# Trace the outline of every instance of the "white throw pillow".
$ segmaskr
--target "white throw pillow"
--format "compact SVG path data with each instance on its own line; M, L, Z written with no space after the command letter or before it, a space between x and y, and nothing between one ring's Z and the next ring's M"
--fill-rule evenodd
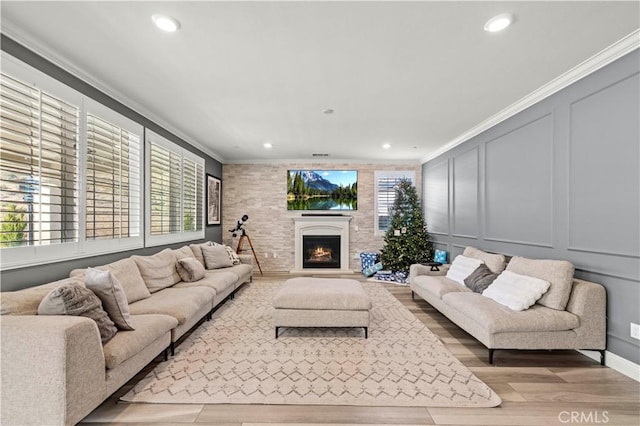
M85 277L85 285L96 294L101 301L104 309L118 328L122 330L134 330L131 320L129 305L127 301L126 294L122 286L115 276L109 271L104 271L92 268L88 268Z
M513 310L518 311L526 310L531 306L536 303L549 288L551 284L547 281L538 278L517 274L510 271L503 271L498 277L487 289L483 291L482 295L492 299L499 303L508 307Z
M454 260L446 274L446 278L454 281L464 286L464 279L468 277L471 273L475 271L480 265L484 263L483 261L478 259L467 257L462 255L458 255Z

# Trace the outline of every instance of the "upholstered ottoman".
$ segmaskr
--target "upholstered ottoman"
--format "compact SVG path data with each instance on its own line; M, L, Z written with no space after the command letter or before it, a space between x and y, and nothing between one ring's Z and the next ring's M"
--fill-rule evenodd
M368 338L369 314L372 304L369 296L357 280L346 279L297 277L287 280L274 299L273 303L274 313L275 336L277 339L279 327L364 327L365 338Z

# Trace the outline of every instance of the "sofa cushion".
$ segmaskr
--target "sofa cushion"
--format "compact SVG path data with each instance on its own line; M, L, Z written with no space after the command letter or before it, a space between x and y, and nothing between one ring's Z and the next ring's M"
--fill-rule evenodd
M189 246L193 253L194 257L199 260L202 264L203 266L205 265L205 261L202 252L202 247L207 246L212 246L213 244L212 242L208 241L207 242L196 244L190 244Z
M513 332L561 331L574 329L580 325L579 318L570 312L555 310L536 304L529 309L522 311L514 311L480 294L472 292L453 292L443 296L443 302L488 330L489 333Z
M109 264L95 267L97 269L111 271L122 286L126 294L128 303L130 304L150 296L150 292L146 286L136 262L131 258L126 258ZM78 269L71 271L70 277L81 276L84 280L84 274L87 269Z
M103 345L109 341L118 331L114 323L109 317L102 307L100 299L90 290L84 287L73 285L64 285L56 288L51 291L43 298L38 307L38 315L60 315L83 316L91 319L95 321L98 327Z
M506 265L505 266L506 259L504 255L488 253L473 247L467 246L462 254L465 256L470 257L482 260L492 272L498 274L504 270Z
M130 305L131 315L150 314L162 314L169 315L178 320L180 326L189 320L204 306L212 306L215 295L215 291L210 288L199 286L198 287L182 288L166 288L153 293L151 297Z
M550 285L548 281L543 280L533 277L517 274L510 271L503 271L498 277L487 289L483 291L482 295L508 307L516 311L526 310L531 306L549 289Z
M483 261L475 258L468 257L463 255L460 255L455 258L446 274L447 278L459 284L464 286L464 279L468 277Z
M470 292L470 289L455 282L443 276L438 276L420 275L413 278L413 284L423 290L436 296L441 299L446 294L452 292Z
M233 266L232 260L230 258L225 246L219 245L214 246L205 246L201 247L203 256L205 261L205 265L207 269L216 269L229 267Z
M182 281L186 281L189 279L189 275L188 271L185 271L184 267L181 265L180 260L183 259L191 258L197 261L194 256L193 252L189 246L184 246L178 249L173 249L172 251L176 260L175 266L178 273Z
M46 295L56 288L65 285L76 285L85 287L83 278L77 276L53 282L46 284L28 288L22 290L7 292L0 292L0 315L36 315L40 303Z
M184 257L186 258L179 259L177 263L178 271L181 277L183 282L195 282L201 280L205 275L205 269L203 265L194 257Z
M171 249L165 249L151 256L143 256L133 255L131 257L138 266L143 279L147 287L152 294L164 288L169 287L181 281L175 265L176 260Z
M178 325L178 321L173 317L166 315L135 315L131 317L131 323L135 330L119 332L103 347L106 367L110 369L114 368L142 351L157 339L167 333Z
M549 290L538 300L538 304L554 309L561 310L565 309L569 300L573 283L574 265L567 261L536 259L529 259L521 257L513 257L507 266L508 271L541 279L551 283Z
M105 310L111 319L120 330L134 330L130 322L130 312L125 292L120 283L110 271L104 271L97 269L89 268L85 275L85 285L99 297Z
M477 293L482 293L498 276L498 274L494 274L484 263L477 267L468 277L464 279L465 286Z

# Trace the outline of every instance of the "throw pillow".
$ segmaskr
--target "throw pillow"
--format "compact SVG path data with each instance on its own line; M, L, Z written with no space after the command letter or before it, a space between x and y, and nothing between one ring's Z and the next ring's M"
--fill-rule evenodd
M126 295L122 286L115 276L109 271L104 271L92 268L88 268L85 277L85 283L86 287L94 292L100 299L104 309L118 328L122 330L135 330L131 323L131 317Z
M446 274L446 278L447 278L456 282L459 284L464 286L464 279L468 277L479 265L483 263L481 260L460 255L455 258Z
M531 306L536 303L549 288L551 284L547 281L532 277L517 274L510 271L503 271L498 277L482 294L482 295L490 298L501 304L506 306L513 310L518 311L526 310Z
M194 257L187 257L177 261L179 266L178 271L180 274L183 281L188 282L194 282L204 278L205 274L205 270L203 265Z
M207 269L216 269L234 266L229 256L227 251L224 246L218 245L216 246L202 246L201 248L205 263Z
M176 260L171 249L165 249L155 254L148 256L133 255L131 257L136 263L144 280L145 284L150 292L153 293L180 282L181 278L176 269Z
M548 292L540 299L539 304L557 310L565 310L570 297L573 285L573 280L574 268L573 264L567 261L539 259L529 259L521 257L513 257L507 266L507 270L512 272L538 278L550 282L551 286Z
M231 260L233 265L237 265L241 263L240 258L239 258L237 253L229 246L224 245L225 249L226 249L230 259Z
M470 257L482 260L488 267L492 272L498 274L502 272L505 268L506 259L504 255L488 253L473 247L467 246L462 254L465 256Z
M209 241L206 242L198 244L190 244L189 246L192 251L194 256L200 261L204 267L205 263L202 251L202 247L214 245Z
M494 282L498 275L491 272L491 271L484 263L477 267L468 277L464 279L464 284L473 291L477 293L482 293L488 286Z
M38 308L38 315L61 315L84 316L92 319L97 323L103 345L107 343L117 333L117 329L114 323L103 309L100 299L90 290L86 288L74 285L65 285L56 288L44 297Z

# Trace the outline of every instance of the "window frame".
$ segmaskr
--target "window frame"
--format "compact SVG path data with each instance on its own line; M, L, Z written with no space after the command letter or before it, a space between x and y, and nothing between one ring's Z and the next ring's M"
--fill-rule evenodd
M380 225L380 216L379 207L380 190L379 183L380 179L388 179L390 178L399 180L405 178L410 179L414 186L416 183L416 172L409 170L404 170L400 171L375 171L374 176L375 193L374 198L374 236L384 236L388 230L383 230L379 229ZM395 194L392 199L395 201Z
M145 247L151 247L196 240L200 240L205 238L204 214L205 208L205 192L204 187L205 165L205 159L148 129L145 129L145 182L147 182L145 189ZM151 200L151 151L153 143L171 152L180 156L180 183L181 187L180 196L180 231L157 235L151 235L151 215L152 211ZM202 167L202 179L200 179L201 195L200 219L201 223L200 230L190 231L184 231L184 195L182 192L184 173L183 163L185 158L193 162ZM197 179L198 173L195 174ZM196 189L198 186L196 182Z

